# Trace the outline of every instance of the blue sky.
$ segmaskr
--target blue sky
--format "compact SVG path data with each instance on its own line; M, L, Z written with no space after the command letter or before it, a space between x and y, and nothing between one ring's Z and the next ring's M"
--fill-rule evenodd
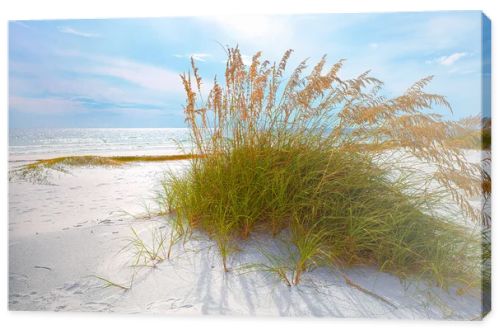
M428 75L436 75L428 90L447 96L455 112L447 117L456 119L481 112L481 12L429 12L425 13L362 14L329 14L285 16L252 16L132 19L33 21L11 21L9 25L9 127L184 127L182 109L184 99L179 74L189 69L189 56L195 58L208 86L214 75L223 73L225 54L221 45L239 46L247 60L258 50L264 51L264 58L278 61L286 49L294 49L291 66L308 57L311 65L327 53L330 63L342 58L348 59L340 76L351 77L371 68L373 76L385 81L385 95L401 94L413 82Z

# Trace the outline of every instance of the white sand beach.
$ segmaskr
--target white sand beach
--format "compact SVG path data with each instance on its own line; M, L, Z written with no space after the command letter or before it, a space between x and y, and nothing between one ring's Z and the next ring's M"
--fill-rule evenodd
M478 296L468 295L459 296L454 289L446 291L421 284L400 281L397 277L368 268L351 268L341 273L323 267L305 274L300 286L288 287L273 275L261 270L242 270L242 266L257 262L263 255L257 250L262 241L279 249L277 240L250 239L241 247L245 249L231 258L229 273L224 273L214 244L204 235L195 235L185 244L179 243L174 248L171 259L161 262L154 268L132 266L133 256L131 249L123 249L132 235L131 226L147 241L153 231L169 232L164 217L149 218L144 216L147 206L154 208L154 193L166 169L180 170L186 166L186 162L139 163L113 168L96 167L72 168L70 174L54 173L50 178L52 185L37 184L15 179L10 182L9 197L9 310L73 311L174 314L179 315L237 315L347 317L461 319L478 319L481 312L481 301ZM97 276L130 288L126 290L113 286L105 287L106 283ZM345 277L349 277L351 285L346 282Z

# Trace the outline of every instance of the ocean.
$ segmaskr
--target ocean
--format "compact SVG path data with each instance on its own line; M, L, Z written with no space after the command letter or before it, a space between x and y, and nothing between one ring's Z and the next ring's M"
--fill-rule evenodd
M125 155L144 155L177 154L190 149L189 131L185 128L48 128L42 129L35 128L31 129L9 129L9 160L13 162L73 155L100 155L104 156Z

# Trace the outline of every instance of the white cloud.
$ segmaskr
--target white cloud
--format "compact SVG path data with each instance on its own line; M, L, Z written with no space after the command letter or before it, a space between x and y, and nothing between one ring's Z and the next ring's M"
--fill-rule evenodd
M438 61L439 64L447 66L453 65L454 63L463 57L467 55L467 53L463 52L457 52L448 56L444 56L439 58Z
M35 64L31 62L24 62L14 61L10 63L10 69L17 74L11 77L9 81L9 85L12 95L27 96L31 96L35 94L60 95L81 95L104 101L117 101L125 103L144 103L151 102L149 97L141 99L143 94L139 94L136 89L134 94L130 94L130 92L117 85L110 85L107 79L100 77L84 77L77 80L60 75L60 72L68 72L78 70L74 67L67 66L61 62L54 66ZM79 69L79 73L84 71Z
M38 98L22 97L16 96L12 96L9 100L9 108L23 112L29 113L50 114L70 113L73 112L84 111L84 109L78 102L60 98L44 97Z
M101 36L98 34L80 31L70 27L59 27L59 31L63 33L70 34L82 37L90 38L94 38L99 37Z
M44 115L57 115L77 113L84 113L90 110L85 104L85 103L76 98L52 97L33 97L11 96L9 100L9 108L16 111L26 113ZM142 116L149 115L147 116L161 115L166 112L161 107L153 108L142 108L139 106L134 106L114 105L106 108L112 111L124 115L130 115L139 114Z
M27 113L53 114L89 111L89 106L82 100L69 98L74 96L109 105L104 110L125 113L133 113L140 110L150 113L158 113L167 100L175 96L178 100L184 96L179 74L166 68L124 59L70 51L59 50L56 55L65 59L50 65L19 62L13 61L10 66L13 71L18 74L11 79L11 89L10 108ZM76 80L60 76L60 72L69 72L77 75L84 74ZM113 84L109 82L109 78L118 79L123 82L119 84ZM35 94L43 96L37 97L31 97ZM146 110L140 105L147 105Z
M123 58L119 58L89 54L72 51L63 51L57 51L57 54L68 57L80 58L85 60L91 64L72 67L72 71L84 74L92 74L102 76L109 76L130 82L139 86L156 92L165 93L175 93L173 94L183 93L183 90L178 72L173 71L166 68L137 62Z
M465 52L456 52L449 55L427 60L426 59L425 64L437 64L435 63L445 66L450 66L455 64L456 62L469 54Z
M144 88L166 93L173 92L175 93L182 92L182 86L180 83L179 73L162 68L121 59L103 58L103 64L85 69L94 74L110 76L131 82Z
M205 53L192 53L190 54L183 54L185 55L179 54L175 54L174 56L178 58L192 58L196 61L199 61L204 62L209 58L211 57L211 54Z

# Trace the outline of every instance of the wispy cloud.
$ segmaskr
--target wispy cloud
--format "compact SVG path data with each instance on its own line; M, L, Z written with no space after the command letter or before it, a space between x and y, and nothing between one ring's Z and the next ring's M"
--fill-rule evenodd
M95 57L101 62L96 62L96 65L83 69L89 73L100 75L104 75L114 77L135 84L144 88L159 92L174 93L179 93L183 92L180 83L179 73L165 68L145 64L123 59L116 59L108 57Z
M84 53L72 50L59 50L55 53L60 56L64 56L67 60L72 57L75 60L81 60L83 64L71 67L71 71L79 74L103 76L111 77L125 81L149 90L159 93L175 93L173 94L183 93L183 89L180 83L179 72L163 67L153 65L124 58L120 58L88 53Z
M459 53L454 53L448 56L441 57L439 61L439 63L443 65L448 66L452 65L461 58L467 55L466 54L465 52L457 52Z
M11 65L11 70L20 75L11 79L11 90L10 109L21 112L43 114L56 114L97 110L124 113L133 113L141 110L150 113L160 113L164 108L167 100L171 99L182 100L182 89L178 73L169 69L127 59L70 51L59 50L55 53L56 57L64 56L64 62L50 66L48 72L46 67L33 64L15 61ZM80 79L74 80L64 77L60 73L70 74Z
M75 35L80 37L91 38L95 38L100 37L100 35L95 33L91 33L78 30L75 29L70 27L59 27L58 30L63 33Z
M468 54L465 52L455 52L455 53L445 56L440 57L432 61L428 61L427 63L431 63L435 62L445 66L450 66L457 62L460 59L466 56Z
M79 102L57 97L42 97L36 98L16 96L11 96L9 100L9 107L13 110L26 113L43 114L55 114L79 112L86 111Z
M192 58L197 61L205 62L207 59L211 57L211 54L205 53L192 53L190 54L174 54L174 57L181 58Z
M138 114L143 116L148 115L161 115L164 111L162 106L146 104L111 103L104 101L94 100L90 98L80 97L31 97L11 96L9 100L10 109L18 112L42 115L58 115L80 113L87 113L93 111L101 111L108 110L117 113L131 115Z

